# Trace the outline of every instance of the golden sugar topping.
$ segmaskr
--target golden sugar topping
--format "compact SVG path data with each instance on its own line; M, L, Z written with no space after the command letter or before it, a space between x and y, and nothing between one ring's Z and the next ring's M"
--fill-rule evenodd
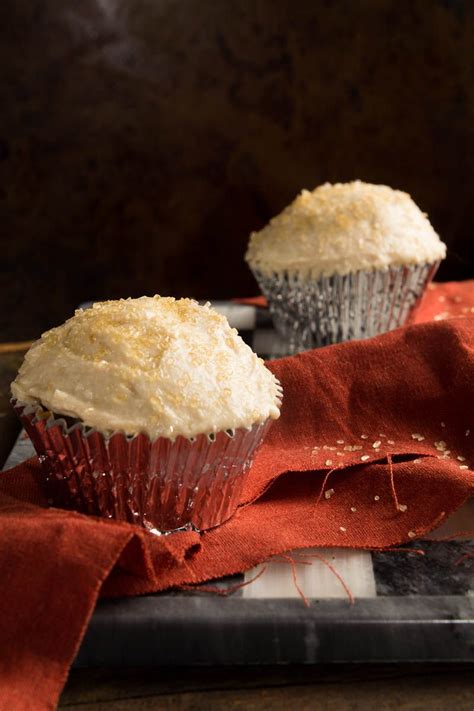
M390 266L431 263L446 257L446 249L428 220L407 193L382 185L374 185L356 181L350 183L324 184L311 191L303 190L296 199L259 232L252 233L245 258L252 268L268 275L277 272L286 271L316 278L322 275L344 274L360 270L384 269Z
M145 432L151 437L166 436L174 439L177 435L190 436L251 425L279 415L281 388L275 377L229 325L226 319L207 304L203 306L192 300L154 296L98 303L88 310L79 310L64 324L45 333L30 349L12 387L13 396L25 402L39 402L56 413L75 417L103 431L122 430L130 434Z

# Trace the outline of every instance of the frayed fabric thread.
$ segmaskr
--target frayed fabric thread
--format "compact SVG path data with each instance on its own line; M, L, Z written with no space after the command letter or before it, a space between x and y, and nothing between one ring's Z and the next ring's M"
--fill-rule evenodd
M220 588L213 586L194 584L182 584L177 587L177 589L195 592L198 593L204 592L205 593L215 594L223 597L227 597L233 594L240 589L245 587L253 583L264 574L267 566L264 564L259 572L250 580L235 584L227 588Z

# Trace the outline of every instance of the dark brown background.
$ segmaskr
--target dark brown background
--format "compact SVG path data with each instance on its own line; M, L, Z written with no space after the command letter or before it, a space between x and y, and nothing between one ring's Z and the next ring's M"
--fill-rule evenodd
M472 196L474 192L474 2L458 0L280 0L0 0L0 120L1 340L29 338L66 318L80 300L156 293L216 298L253 293L257 289L242 259L250 230L259 228L303 187L356 177L407 189L426 212L451 250L439 278L473 277Z

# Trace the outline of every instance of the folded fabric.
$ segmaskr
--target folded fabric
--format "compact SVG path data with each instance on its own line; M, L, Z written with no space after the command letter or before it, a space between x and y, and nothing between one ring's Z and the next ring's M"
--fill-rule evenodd
M404 328L368 341L341 344L268 363L284 386L284 402L280 420L275 422L254 463L237 514L227 523L203 534L188 532L157 538L129 524L111 522L46 507L40 485L41 471L35 458L0 476L0 599L3 611L0 621L0 698L5 709L53 709L98 597L141 594L199 582L248 569L272 555L300 547L327 546L382 548L410 541L432 529L454 512L474 492L474 317L468 317L444 320Z

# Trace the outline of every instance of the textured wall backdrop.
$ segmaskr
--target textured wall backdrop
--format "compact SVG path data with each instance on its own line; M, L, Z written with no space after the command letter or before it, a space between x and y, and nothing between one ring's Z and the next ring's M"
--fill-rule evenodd
M451 250L440 278L461 278L473 275L472 196L474 192L474 2L457 0L87 0L1 0L0 9L0 231L1 339L28 338L65 319L80 300L156 293L220 298L256 292L242 258L249 233L286 205L302 187L312 188L320 182L360 178L407 189L428 214Z

